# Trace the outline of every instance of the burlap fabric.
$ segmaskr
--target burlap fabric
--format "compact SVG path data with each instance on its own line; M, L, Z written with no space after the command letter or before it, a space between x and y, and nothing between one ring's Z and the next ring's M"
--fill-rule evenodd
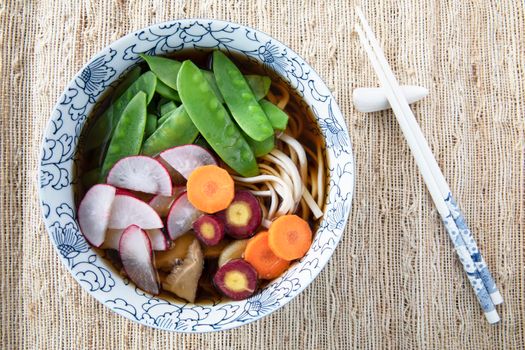
M24 1L0 0L1 198L1 339L2 349L306 349L391 348L523 348L525 344L525 191L525 10L522 0L492 1L362 1L363 8L382 43L393 68L402 83L428 86L431 95L413 109L462 208L506 301L498 310L503 322L489 327L469 286L405 142L390 112L365 115L356 112L351 103L352 88L378 83L352 28L354 21L353 1L204 1L200 2L130 1ZM203 335L187 335L163 332L135 324L103 307L77 284L61 264L42 223L37 192L37 167L41 136L55 101L75 72L100 49L132 30L169 19L193 17L226 19L260 29L290 46L309 62L331 88L346 117L356 159L356 190L347 231L328 266L305 292L281 310L253 324L230 331Z

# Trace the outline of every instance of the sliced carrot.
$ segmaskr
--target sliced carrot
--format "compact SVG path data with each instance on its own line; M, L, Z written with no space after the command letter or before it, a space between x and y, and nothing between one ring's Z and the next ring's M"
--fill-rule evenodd
M244 259L254 267L261 279L272 279L281 275L290 265L289 261L280 258L273 253L268 244L268 238L269 234L266 230L259 233L248 241L244 254Z
M312 241L312 232L307 222L296 215L283 215L271 223L269 230L269 236L268 240L270 248L276 256L289 261L303 257L310 248Z
M207 165L196 168L189 176L187 183L187 191L188 199L192 205L203 212L211 214L226 209L230 204L234 197L234 181L227 171L215 165Z

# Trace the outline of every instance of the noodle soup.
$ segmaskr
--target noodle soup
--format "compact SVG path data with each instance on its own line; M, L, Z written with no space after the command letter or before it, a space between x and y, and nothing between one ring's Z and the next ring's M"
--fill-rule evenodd
M120 84L103 99L92 114L81 138L77 168L81 180L78 185L79 221L88 241L113 263L114 268L149 293L199 303L224 297L239 300L249 297L286 270L291 263L305 254L322 215L326 196L327 174L323 140L311 112L297 94L273 72L242 57L201 51L178 53L169 57L172 63L148 57L122 78ZM101 212L110 218L103 228L99 227ZM271 126L271 133L263 134L264 123ZM216 128L223 128L222 138L216 136ZM241 156L248 152L251 161L244 161ZM230 144L230 137L238 142ZM250 119L260 117L260 122Z

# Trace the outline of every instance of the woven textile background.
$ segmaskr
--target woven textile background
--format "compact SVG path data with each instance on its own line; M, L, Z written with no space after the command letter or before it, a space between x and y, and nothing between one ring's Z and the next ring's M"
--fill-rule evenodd
M350 100L354 87L373 86L379 84L353 31L354 1L161 1L26 1L0 0L1 201L0 276L1 349L302 349L397 348L525 348L525 8L522 0L492 1L384 0L360 1L401 83L427 86L431 95L413 109L494 275L506 302L498 308L503 321L497 326L488 326L448 239L405 142L390 112L366 115L356 112ZM356 160L356 187L353 207L346 233L329 264L309 288L284 308L255 323L226 332L198 335L168 333L141 326L111 312L79 287L60 262L41 220L36 179L41 137L51 111L62 90L81 66L103 47L131 31L165 20L194 17L225 19L257 28L285 43L307 60L331 88L347 120Z

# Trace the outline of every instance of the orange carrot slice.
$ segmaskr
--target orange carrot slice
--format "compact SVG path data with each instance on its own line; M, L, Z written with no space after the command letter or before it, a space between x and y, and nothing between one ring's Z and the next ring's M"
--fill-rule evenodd
M268 242L270 248L276 256L289 261L303 257L310 248L312 241L312 232L307 222L296 215L285 215L278 218L270 224Z
M215 165L207 165L196 168L189 176L187 183L187 191L188 199L194 207L206 213L211 214L226 209L230 204L234 197L234 181L227 171Z
M244 253L244 259L252 265L256 270L261 279L273 279L281 275L290 265L289 261L280 258L273 253L268 244L268 239L269 233L266 231L262 231L249 240Z

